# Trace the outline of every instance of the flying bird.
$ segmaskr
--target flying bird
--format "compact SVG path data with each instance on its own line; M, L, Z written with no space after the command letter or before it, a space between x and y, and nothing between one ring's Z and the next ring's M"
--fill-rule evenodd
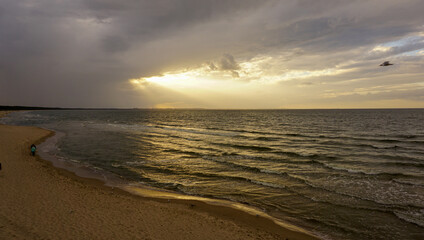
M379 65L380 66L387 66L394 65L388 62L390 61L386 61Z

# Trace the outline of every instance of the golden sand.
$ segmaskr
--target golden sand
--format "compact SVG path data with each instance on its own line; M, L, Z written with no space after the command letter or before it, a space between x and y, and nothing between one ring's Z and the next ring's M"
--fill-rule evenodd
M216 206L193 200L170 200L146 198L134 195L119 189L107 187L100 181L78 177L74 174L65 170L53 167L51 163L30 154L29 146L33 143L38 144L54 133L50 131L34 127L28 127L0 125L0 161L2 165L0 172L0 239L243 239L317 239L305 233L293 231L282 227L271 220L229 207Z

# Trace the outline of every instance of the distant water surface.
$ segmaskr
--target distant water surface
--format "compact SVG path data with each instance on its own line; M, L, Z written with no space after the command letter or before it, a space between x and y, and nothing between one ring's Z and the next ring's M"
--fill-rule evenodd
M65 160L87 165L120 177L131 184L143 184L193 195L231 200L260 208L272 216L305 228L327 239L424 239L424 109L387 109L381 110L194 110L91 110L15 112L0 120L4 124L33 125L54 130L64 135L59 141L54 154Z

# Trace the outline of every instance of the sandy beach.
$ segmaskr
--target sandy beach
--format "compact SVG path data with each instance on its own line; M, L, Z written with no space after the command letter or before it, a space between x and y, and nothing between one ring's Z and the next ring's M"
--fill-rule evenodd
M140 197L116 188L107 187L100 181L78 177L74 174L66 170L53 167L51 163L38 157L30 155L29 146L33 143L38 144L55 133L50 131L34 127L27 127L0 125L0 161L2 165L0 172L0 239L306 239L317 239L307 234L286 229L268 219L228 207L216 206L197 201L153 199Z

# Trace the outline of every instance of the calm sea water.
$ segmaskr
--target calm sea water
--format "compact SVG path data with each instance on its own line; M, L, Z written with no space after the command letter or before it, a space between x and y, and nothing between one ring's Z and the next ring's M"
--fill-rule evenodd
M224 199L244 203L261 209L272 216L305 228L328 239L424 239L424 109L404 109L400 110L180 110L128 110L38 111L13 113L0 121L7 124L34 125L54 130L64 134L57 144L56 155L67 160L86 164L118 176L131 183L139 183L192 195Z

